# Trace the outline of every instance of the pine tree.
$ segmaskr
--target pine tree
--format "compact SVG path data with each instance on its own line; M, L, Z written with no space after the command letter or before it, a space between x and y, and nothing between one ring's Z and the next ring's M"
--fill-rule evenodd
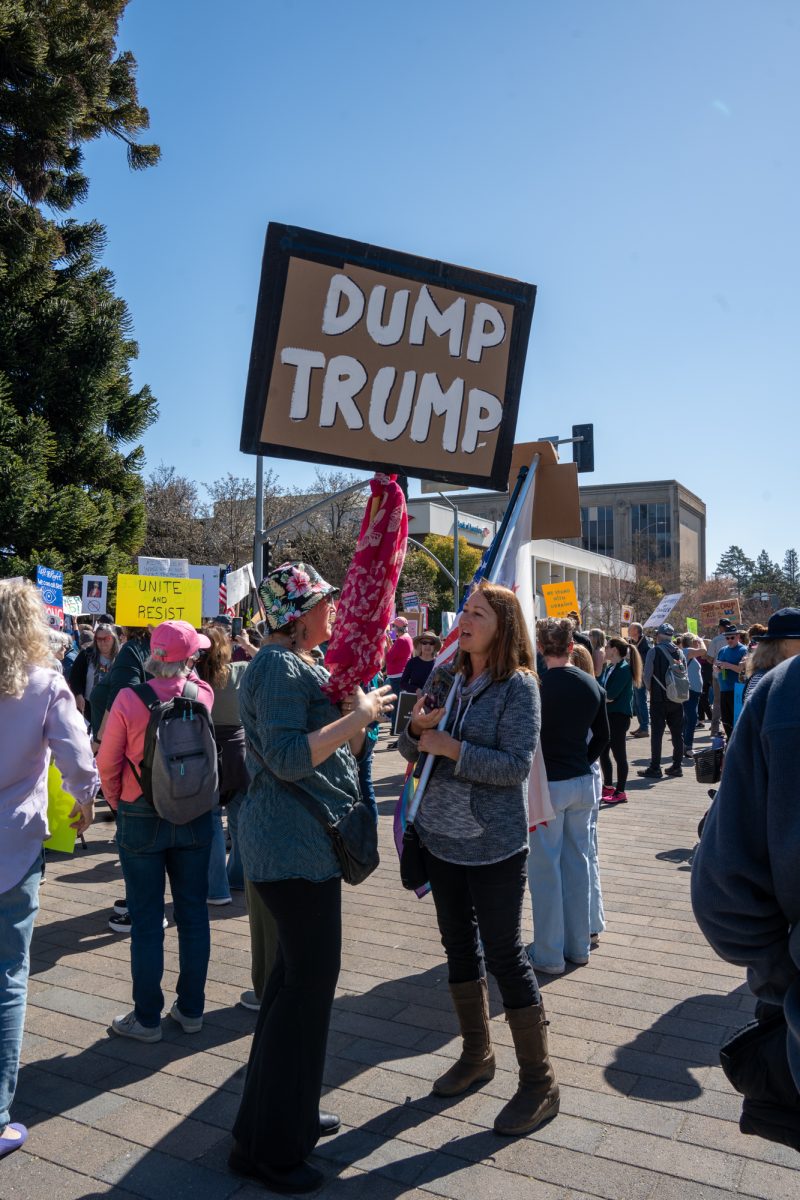
M38 205L63 214L87 193L88 182L82 170L82 143L108 132L126 142L129 165L137 170L158 160L157 146L137 146L135 136L148 125L148 112L138 104L133 56L115 51L116 26L128 0L4 0L0 9L0 490L0 575L30 574L38 562L65 570L67 591L77 590L83 572L115 574L138 548L145 533L141 446L130 446L156 417L156 404L147 387L132 392L129 363L138 354L126 305L114 292L114 276L97 262L106 238L102 225L49 217Z
M782 592L782 598L790 605L797 604L800 593L800 564L798 560L798 554L795 549L791 548L786 551L783 562L782 573L784 582Z
M749 583L749 589L754 592L758 592L773 595L780 594L784 583L783 574L779 565L773 562L766 551L762 550L756 559L755 568Z
M743 591L749 584L755 570L755 563L745 555L743 549L733 544L721 557L715 571L716 576L724 575L732 578L736 581L737 594L741 595Z

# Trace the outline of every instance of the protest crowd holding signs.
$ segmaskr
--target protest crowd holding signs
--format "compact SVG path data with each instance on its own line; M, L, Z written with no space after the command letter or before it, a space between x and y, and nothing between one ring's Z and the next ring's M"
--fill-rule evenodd
M232 1171L285 1193L308 1192L324 1180L307 1160L320 1135L338 1131L339 1117L320 1111L320 1084L341 948L341 882L357 885L378 867L378 812L370 765L382 723L401 713L393 744L407 765L392 827L403 886L421 899L433 892L450 967L450 994L463 1041L462 1055L433 1082L433 1094L455 1098L496 1075L483 954L496 971L520 1082L493 1120L496 1134L517 1138L557 1116L561 1099L547 1040L548 1021L536 978L586 966L605 928L597 842L597 812L627 803L627 734L648 739L651 764L638 774L653 784L691 764L703 681L697 618L678 639L668 621L682 594L664 595L636 640L579 629L580 598L572 579L541 584L546 619L536 624L531 543L537 539L581 535L576 465L560 463L552 442L513 444L536 288L529 284L289 226L271 225L267 235L241 433L242 451L374 470L353 557L341 587L322 578L312 563L283 563L257 578L251 562L236 568L141 555L137 573L84 574L80 596L63 596L63 573L41 564L35 580L51 622L89 617L95 628L71 667L73 706L63 679L53 685L68 709L59 738L75 744L60 775L43 741L41 771L50 798L33 849L38 855L49 822L52 848L68 852L92 820L99 783L118 823L116 846L127 893L107 922L114 932L131 934L134 1009L112 1019L109 1034L146 1043L160 1041L163 1001L159 964L140 948L162 946L166 871L174 891L182 968L169 1018L187 1034L201 1031L210 951L208 905L226 905L246 883L253 939L253 989L242 992L241 1005L260 1012L228 1163ZM429 629L430 608L416 579L395 608L408 537L408 514L399 476L510 490L507 508L456 613L444 613L440 633ZM714 680L717 720L730 735L744 647L723 618L742 619L737 601L701 605L701 625L724 624L719 657L705 663ZM523 954L521 912L532 905L534 942ZM262 631L242 631L237 606L262 617ZM664 729L673 741L672 765L661 772ZM37 888L41 861L29 854L26 866ZM227 862L221 805L225 806L232 854ZM22 1030L9 1058L16 1078ZM622 625L632 624L633 609L617 605ZM0 1131L0 1159L15 1148Z

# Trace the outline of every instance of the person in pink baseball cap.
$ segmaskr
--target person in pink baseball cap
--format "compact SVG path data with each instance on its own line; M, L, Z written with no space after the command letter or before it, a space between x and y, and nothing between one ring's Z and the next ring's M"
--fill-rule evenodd
M121 688L109 711L97 759L105 799L117 815L117 844L125 882L127 907L130 920L133 1011L113 1018L109 1033L143 1042L159 1042L164 998L162 994L165 881L169 878L179 945L179 971L176 998L169 1015L188 1034L202 1029L205 985L210 949L210 932L207 906L209 861L213 829L212 810L180 826L162 818L144 797L137 775L142 760L150 712L140 686ZM187 682L197 687L196 700L211 710L215 692L193 671L197 655L210 647L210 639L183 620L168 620L155 627L150 638L150 654L144 664L147 685L162 703L183 694Z

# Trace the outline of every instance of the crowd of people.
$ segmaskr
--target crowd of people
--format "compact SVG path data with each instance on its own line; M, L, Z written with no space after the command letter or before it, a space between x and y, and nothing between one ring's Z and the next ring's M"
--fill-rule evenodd
M546 1015L536 978L586 964L606 925L596 839L599 810L628 802L628 739L650 737L649 782L681 775L699 728L732 730L774 710L771 685L781 661L800 651L800 611L787 609L745 632L724 621L710 642L662 623L651 642L640 625L621 634L581 629L579 616L543 620L530 632L512 590L482 582L461 610L456 657L436 668L441 639L427 630L412 638L402 614L387 629L382 672L335 706L327 696L324 652L335 617L336 591L307 563L285 563L265 577L259 590L268 618L262 629L239 634L224 614L197 630L181 620L122 630L107 617L73 637L47 632L38 592L26 583L0 583L0 1108L0 1158L22 1145L28 1132L10 1119L23 1029L29 955L47 832L47 781L50 756L75 803L71 819L81 834L92 821L98 791L113 812L126 897L116 903L110 927L130 935L133 1008L113 1019L110 1034L149 1043L162 1039L165 891L169 880L178 939L179 977L168 1017L189 1035L202 1029L211 945L208 906L229 904L232 890L245 889L251 936L251 985L240 1002L258 1015L229 1162L232 1171L286 1193L310 1192L323 1178L308 1159L319 1137L337 1132L339 1117L319 1109L326 1044L341 958L341 863L327 829L364 803L377 819L370 764L380 722L389 720L399 697L411 693L414 704L393 745L410 764L432 755L436 763L414 821L447 962L449 989L462 1037L459 1059L433 1083L436 1095L458 1096L495 1075L495 1057L490 1035L487 970L498 982L519 1068L517 1089L498 1112L493 1128L501 1136L523 1136L558 1114L559 1088L548 1050ZM722 919L706 914L703 927L736 962L747 957ZM529 821L528 782L541 767L548 799L547 819ZM527 890L535 935L526 947L522 922ZM710 824L721 845L733 835L721 817ZM671 740L671 763L661 771L664 732ZM739 715L739 683L746 684L745 717ZM702 859L709 877L720 867L710 854ZM774 1004L780 988L771 977L767 996Z

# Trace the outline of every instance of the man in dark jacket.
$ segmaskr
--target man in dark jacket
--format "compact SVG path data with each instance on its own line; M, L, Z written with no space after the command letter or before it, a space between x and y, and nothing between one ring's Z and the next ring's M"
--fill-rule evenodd
M634 701L638 723L638 728L632 733L633 737L639 738L649 736L650 717L649 717L646 686L642 682L642 685L634 688ZM653 644L645 635L642 625L634 622L629 627L629 643L634 646L639 654L643 669L646 662L647 656Z
M666 681L667 673L673 661L680 661L686 668L686 662L682 650L672 644L675 629L667 623L660 625L656 634L656 644L648 652L644 668L644 683L650 694L651 740L651 761L647 768L638 772L641 777L652 779L661 779L663 774L673 777L682 777L683 739L683 704L669 700L666 694ZM673 747L672 764L662 774L661 763L662 743L665 727L669 728Z
M800 806L797 802L797 765L800 760L800 658L794 656L769 672L752 693L734 729L727 752L719 790L707 817L700 844L695 853L692 871L692 901L697 922L714 950L726 961L747 968L749 987L769 1013L769 1006L781 1006L789 1032L777 1042L780 1054L785 1050L795 1088L800 1090L800 873L797 868L800 851ZM744 1104L741 1129L800 1148L800 1097L783 1095L760 1095L755 1105ZM768 1091L781 1077L779 1062L774 1069L756 1074Z

